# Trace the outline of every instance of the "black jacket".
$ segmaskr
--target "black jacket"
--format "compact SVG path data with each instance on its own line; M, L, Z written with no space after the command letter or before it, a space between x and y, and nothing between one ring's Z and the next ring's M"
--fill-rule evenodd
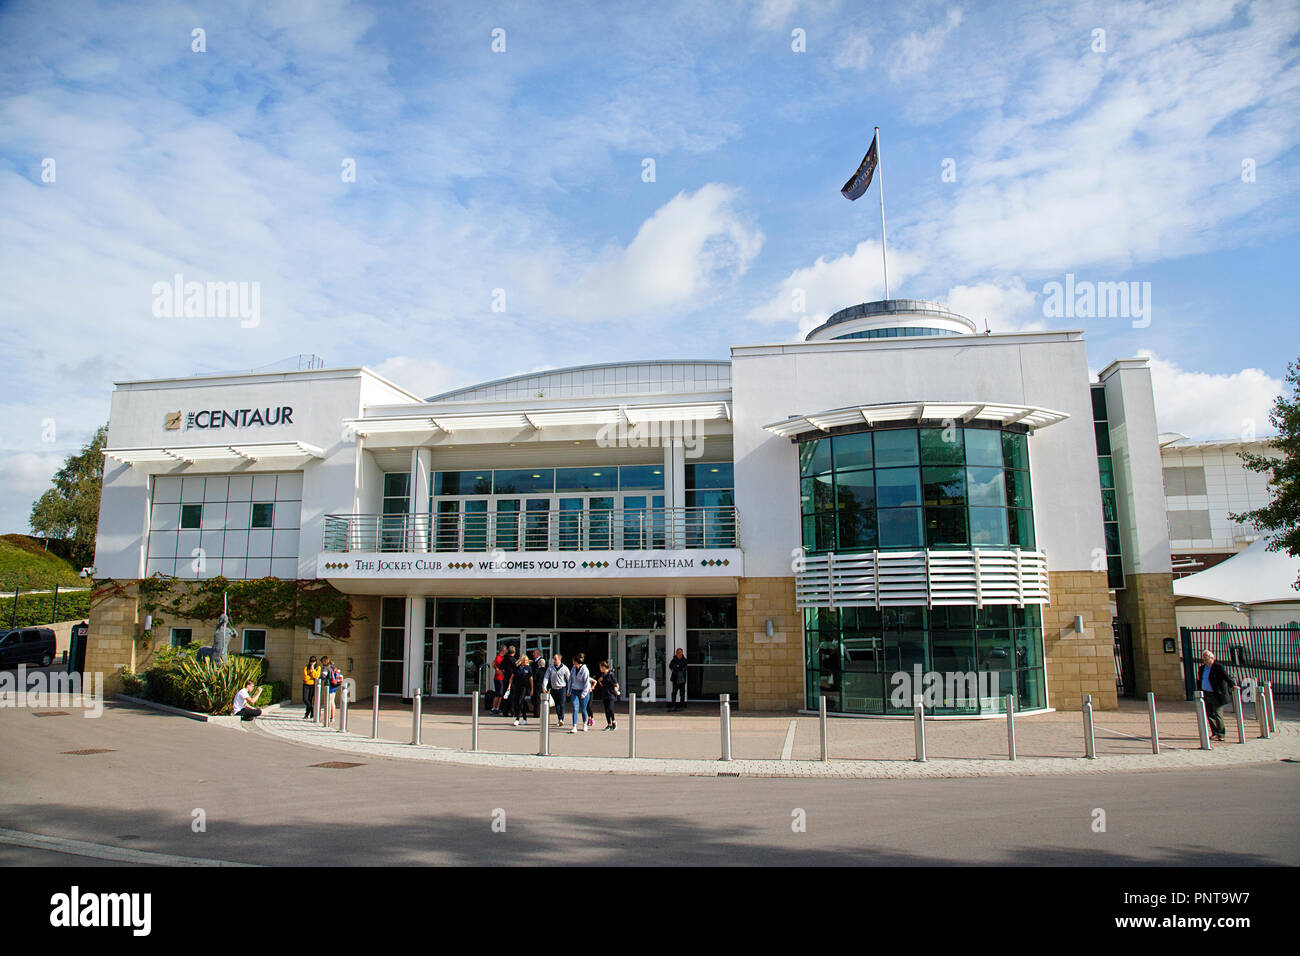
M686 669L688 665L688 661L684 656L680 658L675 656L670 659L668 664L671 675L671 682L675 684L682 683L686 683Z
M1235 681L1222 665L1217 660L1210 666L1209 682L1212 688L1211 692L1217 696L1220 703L1225 701L1229 692L1235 686ZM1196 689L1203 690L1202 684L1205 667L1205 664L1198 665L1196 680Z

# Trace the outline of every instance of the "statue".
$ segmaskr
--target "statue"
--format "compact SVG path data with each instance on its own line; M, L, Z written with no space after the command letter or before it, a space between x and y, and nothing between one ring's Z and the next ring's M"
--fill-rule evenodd
M196 661L202 661L207 660L219 666L225 663L227 656L227 647L235 635L235 631L229 624L228 612L224 610L218 619L211 645L202 647L196 652Z

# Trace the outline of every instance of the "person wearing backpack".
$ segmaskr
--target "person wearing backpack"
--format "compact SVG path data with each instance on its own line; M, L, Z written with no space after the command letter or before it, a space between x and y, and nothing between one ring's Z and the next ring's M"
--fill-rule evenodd
M331 659L325 658L327 668L323 669L321 678L326 686L328 713L328 718L327 722L332 724L334 717L336 696L343 682L342 673Z
M598 683L603 700L606 723L605 731L615 730L615 703L621 690L609 661L602 661L599 666L600 676Z
M585 663L585 654L579 653L574 657L569 679L569 696L573 719L571 734L586 730L589 722L588 712L591 680L589 671Z

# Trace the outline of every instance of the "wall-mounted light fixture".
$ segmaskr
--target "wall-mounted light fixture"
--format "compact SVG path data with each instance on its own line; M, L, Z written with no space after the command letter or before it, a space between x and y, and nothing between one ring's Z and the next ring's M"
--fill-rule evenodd
M774 636L774 623L772 619L767 619L765 623L765 630L766 636L770 638Z
M1082 634L1084 630L1083 621L1083 617L1080 615L1075 615L1073 623L1073 629L1075 633Z
M350 657L347 660L347 668L349 672L353 671L354 667L354 659Z
M322 633L322 619L318 617L314 619L314 626L313 633L318 635Z
M144 631L151 631L153 628L153 620L152 615L146 615L144 622Z

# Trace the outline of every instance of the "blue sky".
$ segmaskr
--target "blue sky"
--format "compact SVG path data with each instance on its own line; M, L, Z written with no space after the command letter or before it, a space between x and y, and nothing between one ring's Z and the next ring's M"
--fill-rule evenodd
M882 296L877 187L852 205L838 191L881 126L892 295L940 300L998 329L1084 327L1093 368L1135 353L1151 355L1162 427L1198 437L1229 437L1251 422L1261 431L1287 362L1300 354L1296 325L1300 116L1300 6L1294 3L825 3L320 3L9 3L0 8L0 325L9 386L0 400L0 530L25 530L29 507L64 458L106 419L113 380L254 368L299 352L316 352L331 366L365 363L420 394L534 369L628 358L726 357L729 344L792 340L836 308ZM189 279L260 283L261 322L245 329L236 318L156 318L152 287L178 273ZM1045 318L1044 285L1069 273L1089 282L1151 282L1152 320ZM193 29L204 30L206 52L192 51ZM356 161L356 182L340 177L343 161ZM495 289L505 290L505 312L492 311ZM802 315L790 307L797 288L807 297Z

